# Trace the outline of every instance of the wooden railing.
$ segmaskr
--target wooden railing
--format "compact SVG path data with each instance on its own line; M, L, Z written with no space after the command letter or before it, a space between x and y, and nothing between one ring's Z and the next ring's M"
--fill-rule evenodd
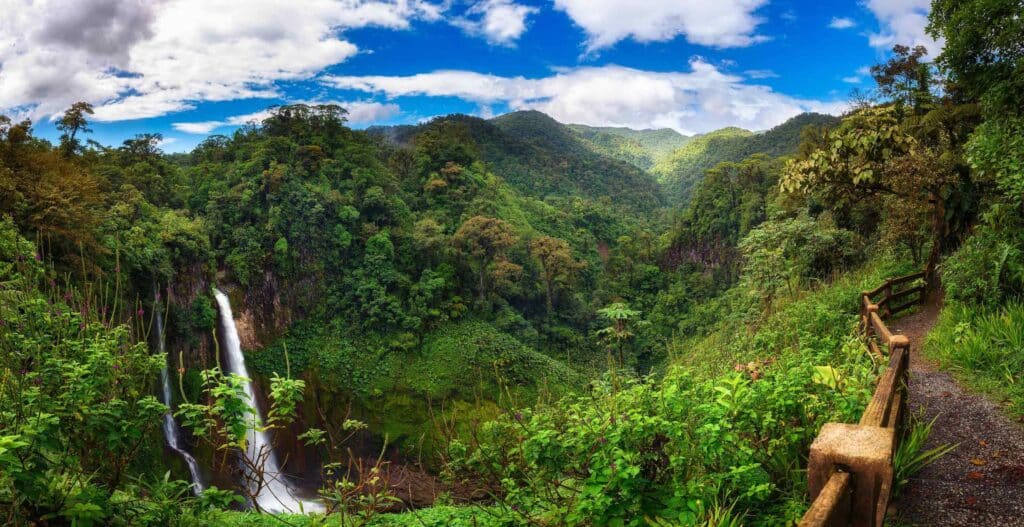
M907 405L907 375L909 367L910 343L908 337L893 334L883 320L924 301L925 289L918 281L926 282L924 271L888 280L875 290L863 292L861 296L861 327L873 357L889 363L880 376L874 393L858 424L827 423L812 444L808 464L808 486L812 504L800 522L800 527L882 527L893 483L893 454L897 449Z

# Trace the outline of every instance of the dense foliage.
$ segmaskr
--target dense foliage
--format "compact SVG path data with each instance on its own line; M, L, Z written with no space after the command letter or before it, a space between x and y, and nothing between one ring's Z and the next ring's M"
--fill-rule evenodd
M637 130L619 127L595 127L583 125L569 125L570 129L581 137L591 149L611 157L631 164L645 170L650 169L674 151L686 144L692 138L683 135L671 129L659 129Z
M672 203L683 206L690 204L695 188L707 170L722 162L738 162L751 155L761 153L776 157L794 153L800 143L802 131L807 127L826 127L834 125L837 121L835 117L819 114L805 113L792 118L770 130L758 133L732 127L693 137L685 144L657 162L651 169L665 188Z
M563 125L538 112L515 112L491 120L449 115L419 125L352 130L340 106L299 104L273 108L265 120L206 140L189 154L163 155L157 135L144 134L111 148L86 141L92 107L76 103L56 122L63 135L58 145L33 136L31 124L0 117L0 516L12 525L259 525L282 521L297 525L775 525L795 522L806 508L803 470L808 446L824 421L856 421L878 373L855 334L858 292L923 265L948 302L928 349L974 385L998 395L1019 413L1024 267L1020 33L1019 1L935 2L931 30L949 44L933 65L923 48L896 47L889 61L874 67L878 93L841 118L806 113L762 134L729 128L691 139L667 130L636 131ZM263 460L245 457L250 429L268 430L288 470L317 491L329 516L280 516L232 512L264 486ZM242 379L222 371L213 286L228 292L265 416L252 415ZM160 423L168 408L154 397L161 367L177 381L167 402L213 486L193 496L176 456L161 456ZM170 358L156 352L155 313L165 317Z

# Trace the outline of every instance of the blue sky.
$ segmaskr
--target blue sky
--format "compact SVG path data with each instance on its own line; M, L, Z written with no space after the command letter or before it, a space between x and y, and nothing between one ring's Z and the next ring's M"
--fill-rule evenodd
M0 9L11 15L0 21L0 113L34 119L38 135L56 138L51 119L76 100L95 104L93 140L114 145L140 132L160 132L165 151L187 151L211 133L229 133L272 105L293 102L334 102L349 107L352 127L415 122L456 111L485 117L519 109L539 109L564 122L644 128L669 127L690 135L732 125L753 129L769 128L802 111L841 112L852 87L870 88L872 81L863 69L881 60L894 43L924 44L935 54L941 47L924 33L929 0L868 0L864 2L757 0L310 0L306 1L236 0L0 0Z

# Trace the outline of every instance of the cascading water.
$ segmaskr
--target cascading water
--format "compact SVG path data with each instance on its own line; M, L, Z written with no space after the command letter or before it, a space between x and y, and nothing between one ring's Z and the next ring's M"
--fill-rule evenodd
M162 401L170 409L164 414L162 427L169 447L184 460L190 473L193 492L198 496L204 489L201 473L196 459L188 452L179 427L175 421L171 410L172 398L172 392L169 366L171 358L169 354L160 373L162 388ZM159 294L156 292L154 301L155 311L155 319L158 344L158 351L166 354L166 346L165 333L160 303Z
M260 509L269 512L314 512L323 510L323 505L316 501L304 500L296 496L294 489L287 484L280 469L276 454L273 449L269 431L261 431L254 428L250 430L245 455L249 461L246 465L247 476L252 481L259 477L251 471L252 464L262 462L263 487L258 490L255 499ZM245 378L244 391L249 400L252 416L257 423L262 420L259 404L245 364L240 342L228 297L218 289L214 289L224 336L224 354L227 372ZM253 487L257 486L259 482L253 481Z

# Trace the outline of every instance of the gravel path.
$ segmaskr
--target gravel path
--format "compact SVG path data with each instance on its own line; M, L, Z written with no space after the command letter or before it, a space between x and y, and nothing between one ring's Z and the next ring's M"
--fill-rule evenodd
M896 332L907 335L911 341L910 408L914 414L923 413L926 420L937 418L925 449L947 444L959 444L958 448L922 470L910 481L898 503L898 525L937 527L943 526L1024 527L1024 428L1004 415L997 405L982 396L968 393L947 372L939 371L917 352L934 323L940 309L939 302L932 302L917 313L895 321L893 325Z

